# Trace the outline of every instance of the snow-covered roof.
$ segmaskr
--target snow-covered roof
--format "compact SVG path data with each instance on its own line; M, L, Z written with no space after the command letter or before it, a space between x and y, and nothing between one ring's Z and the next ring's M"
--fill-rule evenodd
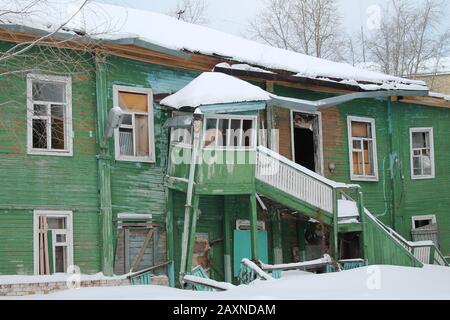
M91 2L65 26L63 32L71 34L85 32L94 39L115 41L135 39L135 43L149 44L175 51L181 51L213 56L221 56L236 62L275 71L280 70L288 71L298 77L345 83L351 83L355 85L366 85L365 90L393 89L412 90L427 90L426 84L422 81L405 79L357 68L347 64L334 62L274 47L201 26L187 23L168 16L147 11L121 7L95 2ZM17 25L29 27L47 32L53 31L63 22L74 14L80 1L54 0L50 8L47 2L42 2L42 6L39 10L38 4L27 16L10 14L1 17L11 28ZM2 7L17 6L16 1L0 0Z
M258 87L235 77L221 73L210 72L203 73L179 91L163 99L159 104L178 109L184 107L197 107L205 105L257 101L267 101L271 99L270 94Z
M429 96L431 97L443 99L449 101L450 101L450 95L448 95L440 93L433 92L429 92Z

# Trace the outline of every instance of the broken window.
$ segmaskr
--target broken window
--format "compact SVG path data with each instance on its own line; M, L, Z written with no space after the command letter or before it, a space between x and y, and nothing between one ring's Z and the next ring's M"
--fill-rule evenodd
M70 102L71 83L70 78L55 77L49 76L28 75L28 127L29 153L34 154L53 154L70 155L72 152L72 145L70 137L71 133L71 100Z
M412 178L415 179L433 178L435 174L434 163L434 157L433 128L416 128L411 130L411 164Z
M122 87L116 86L114 92L115 105L117 105L124 111L124 117L121 125L116 131L116 158L120 160L146 162L154 162L153 120L153 111L151 90L147 89L141 89Z
M37 237L35 239L36 243L35 248L35 273L41 275L47 275L57 273L66 273L69 267L73 262L72 252L71 217L71 213L49 212L42 212L40 211L36 213L37 228L36 233Z
M207 117L206 120L204 138L204 146L207 147L232 148L252 148L256 146L256 128L255 130L256 121L256 117L220 116L216 116L212 117Z
M170 138L171 143L176 144L180 144L190 146L192 143L192 132L191 127L176 127L178 128L173 128L171 131L171 140ZM179 116L188 116L192 117L192 113L190 113L177 111L172 113L174 117Z
M375 127L375 123L373 119L349 117L349 144L351 157L350 159L352 179L378 179L377 167L376 152Z

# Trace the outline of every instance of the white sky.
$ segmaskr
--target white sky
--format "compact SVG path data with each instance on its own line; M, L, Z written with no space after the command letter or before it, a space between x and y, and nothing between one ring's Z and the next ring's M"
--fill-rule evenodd
M245 33L247 26L247 21L255 16L258 11L264 4L264 0L209 0L208 18L210 21L209 27L230 33L241 35ZM361 22L365 25L368 18L366 12L367 8L373 5L386 5L391 0L339 0L341 3L340 7L344 25L348 31L360 31ZM135 8L144 9L156 12L167 13L175 8L178 0L95 0L97 1ZM442 29L450 28L450 19L445 19ZM450 4L443 9L450 17ZM415 2L419 2L422 0L410 0Z

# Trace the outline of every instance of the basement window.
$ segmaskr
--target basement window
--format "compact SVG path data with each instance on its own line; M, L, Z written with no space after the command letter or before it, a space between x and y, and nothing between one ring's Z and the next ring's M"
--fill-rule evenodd
M349 154L350 161L351 177L352 180L361 181L378 181L377 155L375 127L375 120L370 118L354 117L348 117Z
M412 179L431 179L435 177L434 150L433 128L410 128L411 158L411 173Z
M207 148L242 149L252 149L256 147L256 117L250 116L209 116L205 118L204 131L204 147Z
M114 86L114 105L120 107L124 113L124 117L121 126L115 132L115 155L117 160L136 162L155 162L155 152L153 118L153 98L151 89L140 88L119 86Z
M68 77L62 77L42 75L33 75L29 74L27 78L27 108L28 154L70 156L73 154L72 147L72 122L71 99L71 79Z

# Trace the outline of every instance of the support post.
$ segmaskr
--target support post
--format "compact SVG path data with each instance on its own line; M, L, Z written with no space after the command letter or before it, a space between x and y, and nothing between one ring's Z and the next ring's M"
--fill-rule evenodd
M191 225L189 232L188 249L187 255L186 272L191 272L192 268L192 263L195 245L196 239L196 230L199 213L199 195L194 195L193 204L192 206Z
M300 257L300 261L306 261L306 249L305 230L305 223L302 221L298 221L298 227L297 225L298 235L298 242Z
M110 163L111 159L108 141L104 138L108 112L107 97L106 65L104 57L96 55L96 85L97 107L97 142L99 146L99 153L97 157L98 161L98 172L100 204L101 229L102 239L102 270L104 275L109 276L113 276L113 262L114 256L113 251L113 232L112 213L111 194Z
M339 256L339 251L338 234L339 230L338 229L338 190L334 189L333 192L333 240L334 246L333 244L334 253L334 257L336 261L338 261L340 257Z
M225 277L225 281L232 284L232 272L231 259L232 237L231 221L230 202L230 198L226 196L224 198L224 256L224 263Z
M362 235L363 253L366 261L369 261L369 255L368 240L366 215L364 209L364 205L363 194L362 190L359 187L357 190L357 199L358 209L360 220L361 225L362 223Z
M282 264L283 262L282 240L282 232L281 217L279 212L275 209L271 208L271 214L273 226L273 250L274 264Z
M192 200L194 192L195 177L196 167L198 159L198 155L200 146L200 140L202 124L202 118L201 114L194 113L193 129L192 150L188 184L186 199L184 221L184 226L182 238L182 252L180 270L180 282L182 279L186 271L187 261L188 248L189 244L189 231L191 224L190 220L192 207Z
M250 206L251 210L250 214L251 234L251 249L252 259L256 261L257 259L258 261L258 233L257 214L257 210L256 195L253 193L250 197Z
M168 271L169 283L170 287L175 287L175 272L174 263L175 258L174 249L174 238L173 225L174 227L173 220L174 215L173 206L173 192L170 188L166 188L166 200L167 210L166 221L167 243L167 254L169 263L168 267Z

